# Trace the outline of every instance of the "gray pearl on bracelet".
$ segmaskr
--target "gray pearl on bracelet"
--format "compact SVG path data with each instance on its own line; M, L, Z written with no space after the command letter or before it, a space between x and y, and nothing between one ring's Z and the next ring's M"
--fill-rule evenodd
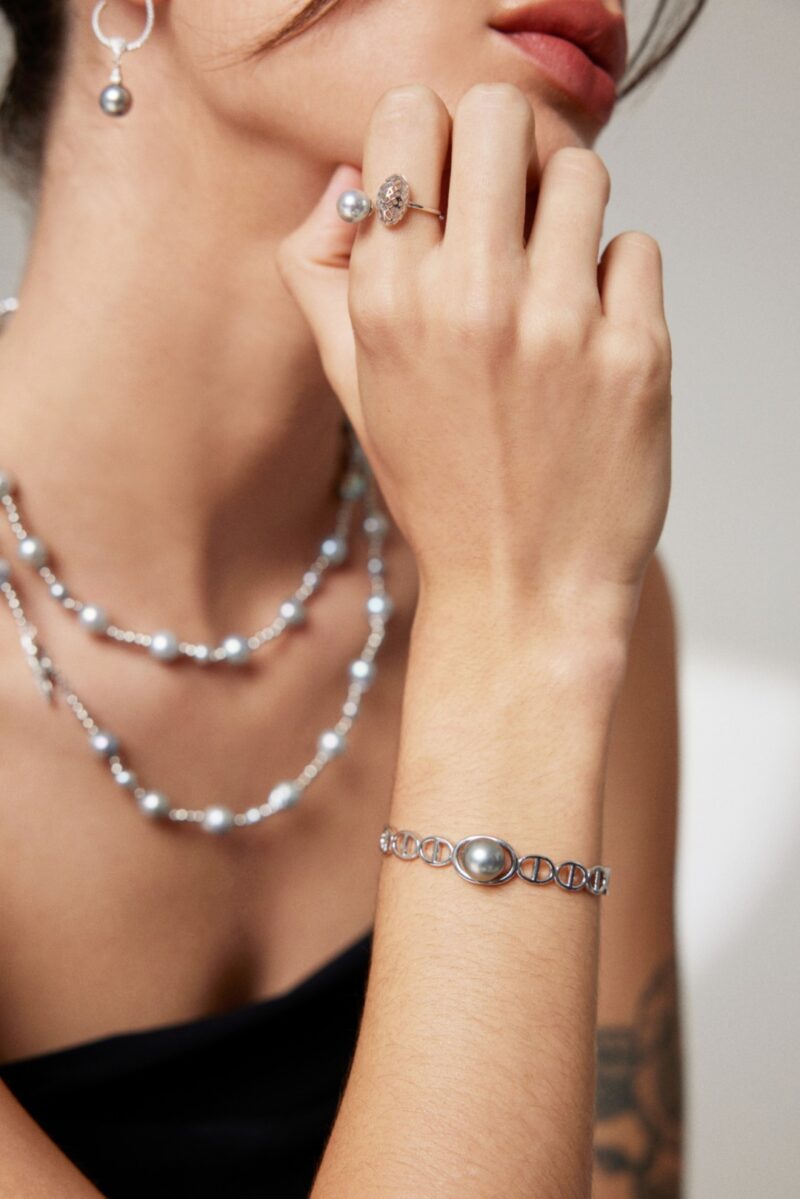
M179 644L177 636L169 630L162 630L152 635L149 651L154 658L167 662L174 661L179 653Z
M108 626L108 620L104 609L98 605L90 604L85 604L80 611L78 618L82 627L92 634L99 635L104 634Z
M9 581L11 574L11 565L6 559L0 558L0 586Z
M11 494L15 489L15 481L12 475L8 472L0 469L0 499Z
M506 870L506 861L505 852L502 846L487 838L478 838L464 848L462 856L462 863L466 872L474 879L478 881L489 881L501 875Z
M369 597L366 602L366 607L367 613L371 616L376 616L388 621L394 610L394 605L389 595L376 594Z
M25 538L19 543L18 550L19 559L38 569L46 564L49 556L48 550L43 541L39 538L30 536Z
M201 825L204 831L214 834L221 834L230 830L234 824L234 815L232 811L225 807L216 805L206 809L205 815Z
M133 791L138 787L138 780L136 774L132 771L124 769L113 775L115 782L121 787Z

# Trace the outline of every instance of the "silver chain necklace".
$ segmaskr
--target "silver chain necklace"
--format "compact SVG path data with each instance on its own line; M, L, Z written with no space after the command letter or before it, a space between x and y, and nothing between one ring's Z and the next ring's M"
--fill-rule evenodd
M149 818L200 827L206 832L220 834L235 828L252 827L297 803L307 788L347 746L347 738L359 714L364 693L371 687L376 675L376 660L394 606L386 590L383 548L390 523L378 504L375 481L353 433L348 467L340 486L341 504L334 534L322 542L320 553L293 596L283 604L274 622L249 639L229 637L206 657L196 652L201 647L175 639L178 653L158 653L154 644L158 635L139 634L109 625L88 631L101 633L122 644L146 648L159 662L170 662L180 655L195 661L244 662L252 650L259 648L301 621L294 619L288 605L298 605L305 617L304 601L317 591L326 570L346 561L353 510L360 500L363 504L362 528L367 540L369 592L365 607L369 632L358 656L349 663L347 688L337 721L318 736L316 752L295 777L273 785L265 801L238 812L219 802L200 809L174 805L166 793L144 786L128 761L116 734L103 727L45 650L34 627L28 619L13 580L11 563L0 557L0 591L17 628L20 644L39 690L49 704L59 693L86 734L88 750L104 765L119 788L133 796L141 812ZM30 538L23 525L14 496L16 485L10 474L0 471L0 497L17 540L21 559L36 568L61 606L79 616L95 606L69 600L67 591L45 563L23 548ZM244 644L246 651L240 654L233 642Z
M349 532L354 504L365 495L367 482L362 451L352 435L347 467L339 483L340 503L333 532L321 542L318 554L292 595L281 603L277 614L270 623L248 636L231 633L216 646L194 643L165 628L152 633L140 632L111 622L103 605L78 599L52 568L52 554L46 542L30 532L23 520L16 484L9 472L0 469L0 502L17 544L18 558L37 572L51 599L76 618L79 625L90 635L111 640L125 646L146 651L161 662L171 662L181 658L200 665L218 664L243 665L256 652L288 630L302 626L306 620L306 604L318 591L326 573L331 567L341 565L347 558Z

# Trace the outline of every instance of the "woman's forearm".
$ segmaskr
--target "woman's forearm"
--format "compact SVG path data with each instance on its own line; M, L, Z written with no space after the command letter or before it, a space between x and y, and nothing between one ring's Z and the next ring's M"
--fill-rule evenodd
M0 1199L68 1199L102 1199L100 1193L76 1168L22 1107L6 1087L0 1084Z
M311 1199L448 1199L588 1197L591 1189L599 919L603 898L550 886L535 887L516 878L498 887L470 886L451 868L436 870L418 861L403 862L390 855L384 860L379 889L372 963L362 1024L347 1086ZM558 862L573 858L588 867L601 863L602 791L608 727L624 663L624 641L614 632L553 630L536 623L535 614L481 611L478 621L423 606L417 618L408 672L402 739L390 823L396 827L458 839L478 832L504 837L519 854L544 853Z

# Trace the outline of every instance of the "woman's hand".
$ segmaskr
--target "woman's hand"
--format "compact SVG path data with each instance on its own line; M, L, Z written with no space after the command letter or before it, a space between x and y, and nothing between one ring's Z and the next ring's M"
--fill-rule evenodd
M655 241L643 233L623 233L598 257L609 182L603 162L590 150L569 147L555 152L544 167L531 236L523 240L528 178L536 173L533 111L525 94L509 84L475 85L461 98L452 121L440 97L421 84L389 90L377 104L367 132L363 171L365 189L373 198L383 178L398 171L410 180L413 200L438 208L445 161L452 137L452 159L444 228L436 216L410 211L400 225L387 229L374 215L355 228L340 221L334 204L340 191L361 182L354 168L339 168L313 214L281 245L280 268L317 338L325 370L361 439L395 519L416 555L424 591L456 587L523 598L571 620L579 609L607 613L628 627L635 613L642 578L663 526L670 486L670 346L663 308L660 252Z

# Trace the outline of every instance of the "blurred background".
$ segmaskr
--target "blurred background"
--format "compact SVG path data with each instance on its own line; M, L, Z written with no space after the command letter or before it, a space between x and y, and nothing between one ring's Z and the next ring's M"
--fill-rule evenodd
M800 995L800 937L794 909L800 851L800 511L800 147L797 56L800 51L800 4L793 0L712 0L687 40L660 76L623 102L598 148L612 170L613 194L606 227L608 237L627 228L643 228L657 237L664 251L668 310L674 346L674 484L663 548L674 589L680 629L682 724L682 782L678 876L678 910L687 1064L687 1199L752 1199L753 1194L788 1199L800 1195L800 1044L797 1015ZM26 250L26 213L20 201L6 189L0 192L0 295L15 292ZM635 20L638 2L627 0Z

